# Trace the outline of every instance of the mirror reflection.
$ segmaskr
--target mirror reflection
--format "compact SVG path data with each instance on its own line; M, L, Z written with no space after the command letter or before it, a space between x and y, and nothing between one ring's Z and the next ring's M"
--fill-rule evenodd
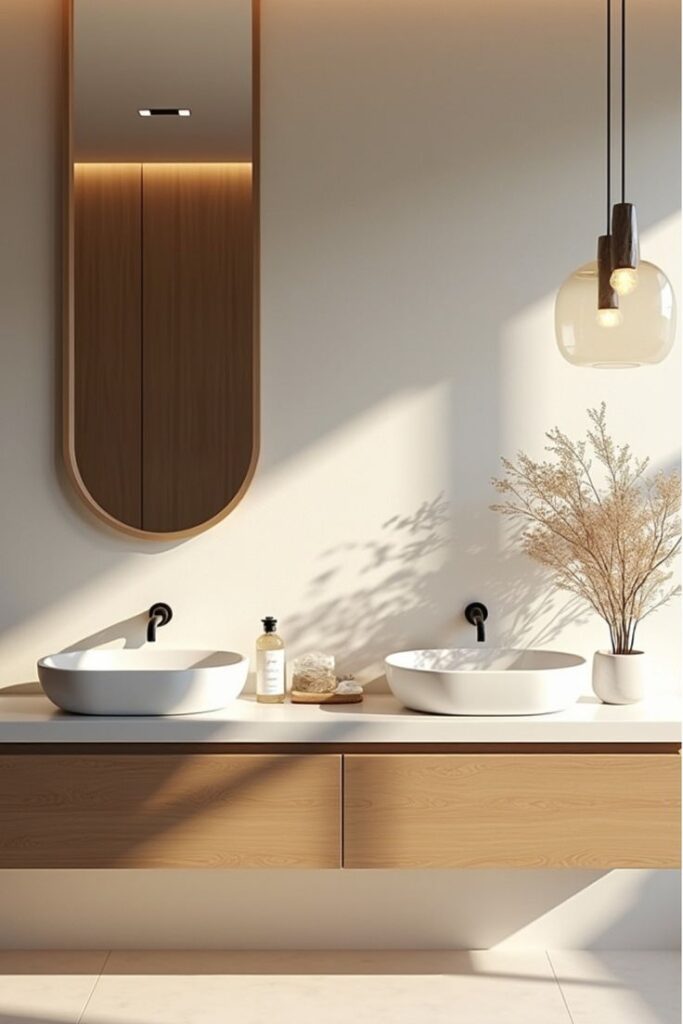
M71 30L70 155L66 455L71 478L89 507L113 526L146 536L165 537L195 532L221 519L244 493L254 467L257 443L255 330L257 205L255 163L255 17L250 0L73 0Z

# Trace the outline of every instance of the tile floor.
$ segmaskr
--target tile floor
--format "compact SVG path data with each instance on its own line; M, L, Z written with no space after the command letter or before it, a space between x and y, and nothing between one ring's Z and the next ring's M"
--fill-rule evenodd
M492 950L475 952L180 952L0 952L0 1024L244 1024L443 1024L620 1024L680 1024L680 959L677 953L538 951L519 953Z

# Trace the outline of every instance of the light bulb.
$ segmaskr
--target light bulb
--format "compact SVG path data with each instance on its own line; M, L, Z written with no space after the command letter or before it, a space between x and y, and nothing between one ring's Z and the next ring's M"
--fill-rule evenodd
M615 308L608 308L604 309L597 309L596 318L598 324L603 327L608 328L619 326L622 320L622 316L620 310Z
M636 269L628 267L624 268L618 268L613 271L610 277L610 283L615 292L621 296L630 294L636 289L638 282L638 274Z

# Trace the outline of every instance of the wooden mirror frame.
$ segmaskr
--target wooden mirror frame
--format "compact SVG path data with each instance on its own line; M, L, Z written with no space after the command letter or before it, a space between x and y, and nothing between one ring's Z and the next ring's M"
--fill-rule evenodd
M260 141L260 0L251 0L252 46L252 227L253 258L252 337L251 456L241 484L227 504L205 521L184 529L160 532L142 529L119 520L99 504L88 490L79 469L76 452L75 306L74 128L74 0L64 0L65 80L64 87L65 107L63 146L63 274L62 411L62 451L68 479L86 508L100 521L119 533L149 541L175 541L195 536L222 521L243 498L254 476L260 449Z

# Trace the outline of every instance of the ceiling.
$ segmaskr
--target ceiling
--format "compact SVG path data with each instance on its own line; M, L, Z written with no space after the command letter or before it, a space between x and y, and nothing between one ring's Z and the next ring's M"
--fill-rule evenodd
M242 161L251 159L252 49L251 0L74 0L73 51L74 100L74 158L79 161ZM139 117L139 108L174 107L191 109L191 117Z

